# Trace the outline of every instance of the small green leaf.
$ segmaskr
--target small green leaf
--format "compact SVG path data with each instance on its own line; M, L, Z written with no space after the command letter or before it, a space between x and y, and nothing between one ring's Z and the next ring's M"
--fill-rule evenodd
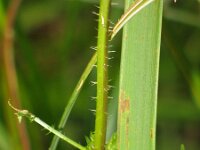
M91 132L89 137L85 137L87 145L86 149L89 150L93 150L94 148L94 132Z
M106 150L117 150L117 135L118 134L114 133L111 138L107 145L106 146Z

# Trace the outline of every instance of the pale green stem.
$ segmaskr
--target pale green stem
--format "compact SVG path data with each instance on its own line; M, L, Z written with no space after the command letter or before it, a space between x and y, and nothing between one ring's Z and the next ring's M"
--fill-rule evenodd
M81 150L85 150L87 149L83 146L72 140L64 135L60 132L56 130L55 129L44 122L39 118L34 115L27 110L22 110L18 109L13 106L12 106L10 102L8 102L9 106L14 110L16 111L16 114L20 122L22 118L22 117L26 117L31 121L33 121L37 123L50 132L51 132L68 143L77 148Z
M67 105L66 106L63 114L59 124L58 127L60 129L64 128L64 127L66 123L70 113L73 107L80 92L84 83L85 83L85 81L90 73L93 67L96 63L97 59L97 53L95 53L92 58L88 64L81 77L75 88L75 89L72 94ZM55 150L58 144L59 140L58 136L54 136L49 149L51 150Z

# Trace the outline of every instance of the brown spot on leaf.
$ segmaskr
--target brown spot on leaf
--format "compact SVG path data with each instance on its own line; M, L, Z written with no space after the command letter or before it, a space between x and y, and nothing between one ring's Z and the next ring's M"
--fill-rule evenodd
M121 101L121 103L120 108L122 112L129 111L130 109L130 101L128 99L126 100Z
M120 95L120 110L122 113L126 111L130 111L130 100L128 96L127 99L125 95L124 92L121 92Z

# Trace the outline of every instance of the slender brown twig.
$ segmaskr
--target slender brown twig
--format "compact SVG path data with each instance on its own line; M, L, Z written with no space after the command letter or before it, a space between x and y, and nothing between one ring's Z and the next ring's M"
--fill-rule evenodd
M14 37L13 32L13 27L18 9L21 3L21 0L11 0L7 11L4 29L3 41L2 46L2 55L3 65L5 72L6 83L7 89L7 96L12 99L12 103L16 106L20 108L20 101L18 93L18 87L16 71L14 60L13 47L13 41ZM25 125L26 124L22 122L22 123L20 126L17 122L17 120L15 120L15 123L13 120L9 121L8 122L9 126L12 133L13 127L12 126L16 125L17 129L16 130L18 131L13 131L14 132L19 132L17 133L20 139L20 143L21 147L25 150L29 150L30 148L29 142ZM6 110L10 117L11 114L9 112L8 107L6 107L7 110ZM5 98L5 104L7 104L7 100L9 100Z

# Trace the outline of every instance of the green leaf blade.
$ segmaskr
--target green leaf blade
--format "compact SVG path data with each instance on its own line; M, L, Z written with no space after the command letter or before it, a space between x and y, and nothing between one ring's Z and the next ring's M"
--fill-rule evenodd
M159 1L155 1L140 12L129 22L125 26L123 36L123 41L121 61L120 82L120 94L119 98L118 119L118 148L122 150L126 149L142 150L140 149L150 150L154 150L155 148L156 115L157 101L158 72L159 63L160 47L161 22L162 14L162 10L163 0ZM131 1L127 0L126 3L126 9L130 5Z

